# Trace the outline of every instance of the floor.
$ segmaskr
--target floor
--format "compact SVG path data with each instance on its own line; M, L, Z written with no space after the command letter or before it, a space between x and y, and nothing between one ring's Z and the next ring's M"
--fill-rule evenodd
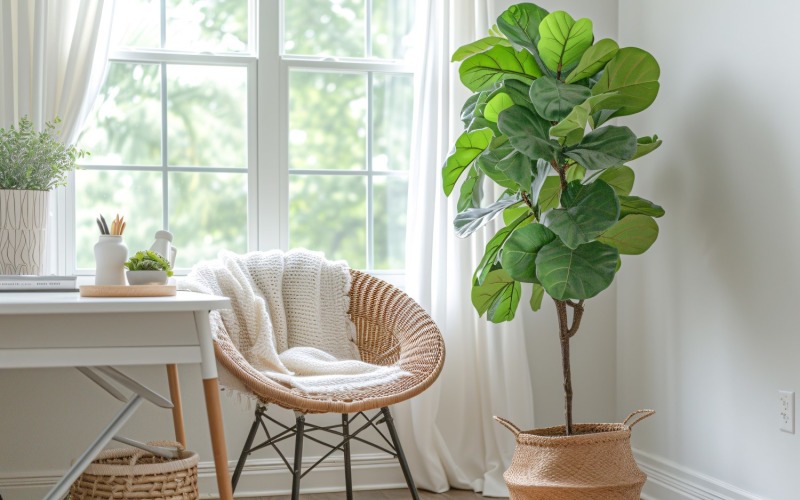
M354 494L354 500L405 500L411 498L407 489L396 489L394 490L372 491L356 491ZM423 491L419 491L421 500L465 500L484 499L485 497L471 491L457 490L451 490L445 493L437 494ZM300 496L301 500L341 500L345 498L345 492L331 493L305 494ZM290 500L290 495L284 495L280 496L275 496L254 498L250 500Z

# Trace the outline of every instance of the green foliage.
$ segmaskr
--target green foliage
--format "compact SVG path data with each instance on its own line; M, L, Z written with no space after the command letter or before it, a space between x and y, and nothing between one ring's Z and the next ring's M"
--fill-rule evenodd
M8 129L0 128L0 189L48 191L58 186L66 185L66 175L75 169L77 160L81 159L88 153L71 145L67 146L58 137L59 133L55 125L61 122L57 117L54 123L46 122L43 131L35 132L33 122L25 116L20 119L18 126L11 125Z
M544 18L539 27L540 38L537 45L541 59L550 70L557 72L557 76L561 76L562 71L574 65L579 61L583 54L592 44L593 39L592 28L592 22L586 18L575 21L570 15L563 11L556 11Z
M143 271L147 270L166 271L167 276L172 276L173 272L167 260L158 253L151 250L145 250L141 251L138 251L134 256L129 258L124 264L127 269L131 271Z
M490 238L473 278L472 300L477 312L492 321L513 319L522 283L532 283L530 307L538 311L545 294L558 301L581 301L595 296L610 286L621 265L620 255L639 255L648 249L658 237L658 226L653 218L665 214L660 206L631 194L636 176L628 163L659 148L661 141L657 136L638 137L626 125L603 125L608 119L637 113L651 105L658 92L659 67L653 56L638 47L620 48L614 40L604 39L593 43L592 24L588 19L575 20L562 10L550 13L533 4L518 4L503 12L489 36L460 48L452 60L463 60L460 69L461 80L473 93L461 112L467 131L457 140L455 150L443 165L444 193L450 194L464 170L470 172L462 183L455 225L457 236L466 237L502 213L504 225ZM481 207L478 187L486 178L505 189L502 197Z

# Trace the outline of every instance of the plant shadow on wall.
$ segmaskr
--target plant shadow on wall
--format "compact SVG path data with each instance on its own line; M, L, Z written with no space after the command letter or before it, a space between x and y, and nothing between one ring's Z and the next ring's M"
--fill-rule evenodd
M442 168L444 193L450 196L461 179L454 229L459 237L467 237L500 215L506 225L489 240L483 257L473 275L472 301L478 313L493 322L512 321L519 304L523 282L532 286L531 309L539 311L545 293L554 300L558 318L565 402L565 426L523 433L508 421L497 419L517 436L517 452L505 476L512 498L553 498L550 487L532 484L528 461L554 439L565 439L561 460L582 479L589 481L588 474L578 472L583 466L608 479L605 486L584 484L558 488L562 498L638 498L645 477L634 464L628 441L633 424L572 424L572 389L569 340L579 331L586 301L610 286L622 264L621 255L642 255L655 241L660 231L655 219L664 215L664 210L651 201L631 195L636 173L627 163L654 151L662 144L656 135L639 137L628 127L608 124L611 119L640 113L652 104L659 90L660 67L652 55L637 47L620 48L612 39L594 40L590 19L574 19L564 11L548 12L532 4L518 4L503 12L486 37L457 49L452 61L460 61L459 73L463 84L473 92L462 108L461 116L465 129ZM505 190L499 198L484 203L483 182L493 182ZM621 448L603 448L613 441ZM600 495L586 497L587 490ZM596 456L584 465L579 461ZM604 435L595 440L590 434Z

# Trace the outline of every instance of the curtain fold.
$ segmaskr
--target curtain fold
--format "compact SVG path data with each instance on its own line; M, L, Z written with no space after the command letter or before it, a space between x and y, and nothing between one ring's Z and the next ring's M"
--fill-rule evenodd
M105 77L114 4L114 0L0 0L0 89L0 128L15 125L21 117L28 116L38 130L46 123L60 117L61 138L70 145L76 141L86 117L90 112ZM59 227L58 235L52 229L48 234L45 274L57 272L57 258L63 255L65 213L63 187L51 192L48 213L49 228Z
M471 278L488 240L483 230L464 240L456 238L451 223L456 214L456 197L445 198L442 191L441 166L456 138L464 129L459 117L462 104L470 94L458 79L458 64L450 63L451 55L457 47L486 35L494 20L490 16L493 10L490 0L443 0L434 2L419 1L417 38L422 49L417 58L420 68L416 83L409 190L406 254L407 292L429 311L444 334L447 349L445 367L437 383L424 393L395 407L396 421L417 484L424 489L441 492L452 486L482 492L487 496L508 496L502 474L509 464L514 448L514 440L508 432L493 422L492 415L505 416L521 426L533 425L533 397L522 320L496 325L478 317L470 300ZM499 195L488 188L487 197Z

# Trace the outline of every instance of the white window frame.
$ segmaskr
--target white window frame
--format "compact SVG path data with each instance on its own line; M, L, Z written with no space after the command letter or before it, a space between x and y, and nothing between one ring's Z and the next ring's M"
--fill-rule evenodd
M288 215L289 205L288 195L289 187L289 176L294 175L314 175L357 176L366 178L366 271L402 287L405 282L405 270L374 270L373 183L376 177L399 177L408 178L409 169L404 172L373 170L372 94L373 90L373 75L377 73L413 76L416 68L410 61L394 61L371 58L372 50L371 24L372 8L372 0L365 0L365 42L366 58L324 57L301 56L284 54L283 45L283 5L287 0L282 0L278 2L269 2L267 8L261 3L263 12L272 9L267 15L279 25L273 33L277 33L277 51L269 52L263 50L275 47L260 45L260 54L276 54L277 61L273 61L269 70L280 76L277 88L280 99L279 125L277 130L272 130L280 139L280 192L281 207ZM289 142L289 72L294 69L309 70L342 74L365 74L367 78L367 101L366 168L362 170L317 169L313 170L289 169L288 146ZM289 241L288 216L281 218L280 238L279 242L280 248L287 249Z
M373 179L378 176L407 176L408 172L377 171L372 169L372 130L367 133L367 169L355 171L321 170L294 170L289 174L288 142L289 138L289 72L294 69L366 74L368 81L368 106L367 127L372 129L372 79L374 73L414 75L414 67L410 62L346 58L314 57L283 55L282 15L284 1L263 1L249 0L251 11L249 37L250 54L200 54L166 50L116 50L109 54L109 62L161 64L161 101L162 123L166 123L166 64L182 64L245 67L247 72L247 168L182 167L168 166L167 128L162 126L161 166L131 166L93 165L84 167L93 170L106 169L122 171L170 171L246 173L248 177L248 250L289 249L289 175L357 175L367 178L367 239L368 271L400 286L404 286L404 270L372 270L372 192ZM89 275L91 271L76 269L75 240L76 228L74 175L58 207L66 215L59 220L59 239L65 246L58 261L59 273ZM165 226L168 218L168 191L165 179L162 191ZM368 55L371 46L368 14L365 32ZM162 28L161 36L165 38L166 12L161 8ZM372 0L366 0L365 7L371 13Z

